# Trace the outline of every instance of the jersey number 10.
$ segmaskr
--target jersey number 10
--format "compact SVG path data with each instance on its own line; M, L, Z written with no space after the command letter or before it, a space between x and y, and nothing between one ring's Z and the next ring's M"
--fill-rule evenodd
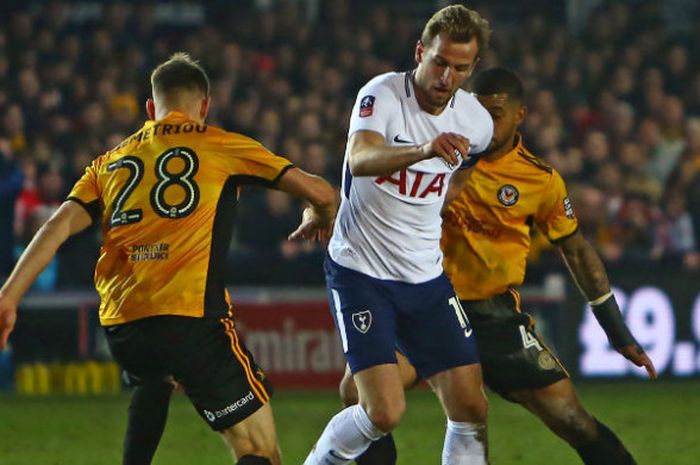
M158 180L149 193L151 206L155 213L164 218L177 219L185 217L192 213L199 203L199 187L193 178L198 170L198 159L196 154L192 149L185 147L175 147L167 150L157 157L155 165L155 174ZM143 217L142 209L123 210L124 205L143 178L144 166L142 159L129 155L107 165L107 171L110 172L121 169L129 169L130 175L122 189L118 193L112 206L113 210L110 220L110 227L120 226L140 222ZM174 185L181 187L185 193L184 199L176 204L169 204L165 198L165 192L167 188ZM182 160L184 164L183 170L175 174L167 171L168 162L176 157Z

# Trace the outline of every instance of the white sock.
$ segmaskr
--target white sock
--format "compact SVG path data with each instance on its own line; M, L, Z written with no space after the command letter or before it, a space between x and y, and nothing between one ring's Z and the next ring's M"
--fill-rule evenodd
M368 448L371 442L379 439L386 434L374 426L364 410L360 405L354 405L343 410L333 417L328 424L313 449L305 460L304 465L345 465L351 462Z
M486 429L485 425L465 422L455 422L448 419L445 439L442 457L442 465L487 465L485 437Z

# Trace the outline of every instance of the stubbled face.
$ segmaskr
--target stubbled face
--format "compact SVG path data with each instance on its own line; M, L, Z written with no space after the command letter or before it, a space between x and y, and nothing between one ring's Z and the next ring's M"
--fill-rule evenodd
M481 95L478 96L478 100L491 115L494 123L494 128L492 140L487 150L492 153L508 145L509 149L513 141L518 127L524 119L526 111L525 107L519 102L509 98L508 94L500 93L501 94Z
M472 38L470 42L455 42L449 39L447 35L443 33L435 37L428 46L419 41L416 47L415 57L418 64L415 75L416 86L420 89L423 99L431 108L441 108L445 106L456 92L470 76L477 62L478 48L476 38Z

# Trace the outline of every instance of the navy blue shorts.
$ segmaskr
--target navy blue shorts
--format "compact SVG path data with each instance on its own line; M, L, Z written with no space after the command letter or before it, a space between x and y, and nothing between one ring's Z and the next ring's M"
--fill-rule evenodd
M330 305L350 369L354 373L377 365L397 362L395 351L399 350L406 356L422 378L427 378L442 371L459 366L479 363L479 357L471 326L450 282L444 274L425 283L413 284L396 281L377 279L339 265L327 256L324 265Z

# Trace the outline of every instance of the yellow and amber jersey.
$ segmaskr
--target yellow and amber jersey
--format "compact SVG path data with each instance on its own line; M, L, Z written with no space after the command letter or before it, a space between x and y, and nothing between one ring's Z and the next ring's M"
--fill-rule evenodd
M102 325L112 325L156 315L177 315L201 317L206 314L225 316L230 306L224 283L225 260L232 232L234 211L240 185L250 183L273 185L292 164L286 159L272 154L255 140L211 126L198 124L180 112L171 112L162 120L146 122L140 130L94 161L74 187L68 198L84 206L96 222L100 218L104 242L95 271L96 288L101 298L100 317Z
M517 143L512 151L499 158L491 160L484 158L475 165L463 190L446 208L443 214L443 232L441 244L444 255L444 268L454 287L459 298L465 300L486 299L504 292L509 288L522 284L525 275L526 261L530 246L530 230L534 224L550 241L556 242L577 232L578 224L562 178L557 172L526 150L518 136Z

